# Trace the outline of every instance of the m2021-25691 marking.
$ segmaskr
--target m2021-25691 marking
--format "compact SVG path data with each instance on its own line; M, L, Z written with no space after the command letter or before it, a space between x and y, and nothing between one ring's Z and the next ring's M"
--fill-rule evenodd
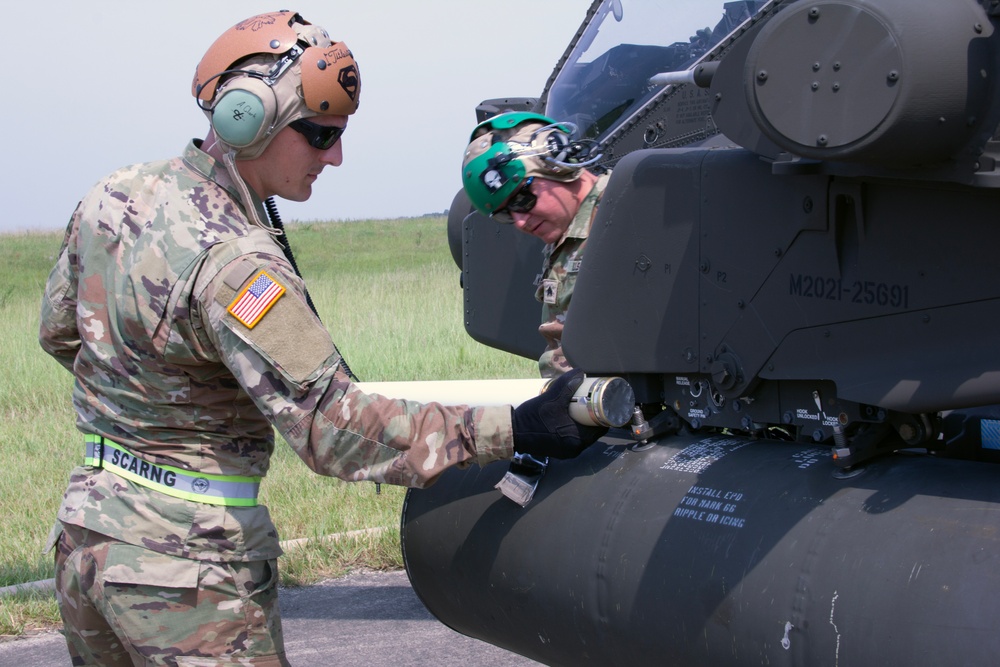
M832 301L843 301L852 303L904 309L909 307L909 285L873 281L851 280L845 282L841 279L803 274L790 274L789 295L798 297L822 299Z

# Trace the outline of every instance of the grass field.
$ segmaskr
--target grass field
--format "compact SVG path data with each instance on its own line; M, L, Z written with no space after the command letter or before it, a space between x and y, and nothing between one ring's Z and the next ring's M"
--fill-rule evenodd
M405 219L288 225L292 246L320 316L361 381L537 377L537 363L483 346L465 335L462 323L462 300L458 271L448 251L444 216ZM6 278L0 289L0 514L4 519L0 535L0 587L51 578L51 554L41 553L71 469L81 461L82 451L70 399L72 378L37 345L39 304L43 285L58 251L62 234L0 234L0 255L6 259ZM313 540L287 550L280 563L284 585L307 583L340 574L353 567L391 568L400 566L398 521L404 490L384 486L378 496L372 484L349 484L312 474L283 442L279 442L269 475L262 486L262 501L268 505L283 541L375 528L383 529L335 542ZM0 597L0 635L12 635L59 622L51 592Z

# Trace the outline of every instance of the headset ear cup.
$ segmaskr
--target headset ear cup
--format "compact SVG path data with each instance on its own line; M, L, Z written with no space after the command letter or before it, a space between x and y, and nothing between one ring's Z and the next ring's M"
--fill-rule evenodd
M245 148L258 142L270 132L276 116L276 102L273 90L263 81L254 77L244 76L231 81L217 92L217 100L212 109L212 126L215 133L222 141L236 148Z

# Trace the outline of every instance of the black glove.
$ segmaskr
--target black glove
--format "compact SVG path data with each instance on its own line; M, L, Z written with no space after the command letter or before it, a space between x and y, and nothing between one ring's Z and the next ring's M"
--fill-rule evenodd
M569 416L569 406L574 393L584 380L583 371L575 369L556 378L542 394L523 403L513 410L512 420L514 448L516 452L525 453L537 458L551 457L558 458L573 458L608 432L608 428L579 424Z

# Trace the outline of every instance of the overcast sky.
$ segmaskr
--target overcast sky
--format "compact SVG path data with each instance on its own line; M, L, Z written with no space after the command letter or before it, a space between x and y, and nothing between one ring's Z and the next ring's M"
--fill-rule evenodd
M253 14L291 8L351 47L364 80L360 105L344 137L344 165L324 170L308 203L277 201L284 221L335 220L413 216L445 210L460 187L461 156L475 121L474 107L484 99L509 96L537 96L589 8L591 0L357 0L303 0L286 6L256 0L228 3L205 0L67 2L62 0L39 0L24 7L18 20L8 11L4 101L0 108L4 136L4 173L0 183L4 206L0 232L63 229L78 201L94 183L121 165L179 156L189 138L204 136L208 122L189 93L194 69L207 47L229 27Z

